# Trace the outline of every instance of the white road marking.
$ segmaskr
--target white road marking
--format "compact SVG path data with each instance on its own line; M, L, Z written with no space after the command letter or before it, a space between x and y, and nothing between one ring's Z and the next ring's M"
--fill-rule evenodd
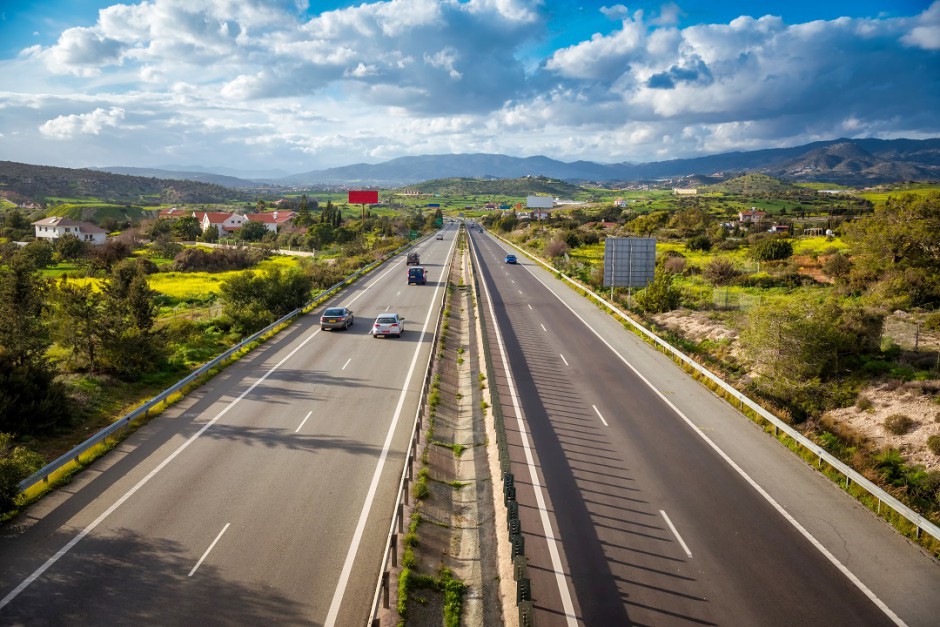
M522 295L523 293L523 291L522 290L518 290L519 294Z
M197 563L189 573L188 576L192 577L193 575L208 555L225 532L229 527L231 523L226 523L225 525L204 553Z
M531 311L533 308L531 304L530 304L528 304L528 306L530 309Z
M547 330L543 323L542 325L540 322L540 325L543 330L543 331L547 332Z
M385 441L364 502L331 603L325 622L323 627L331 627L335 625L351 572L365 528L389 451L395 430L400 419L405 400L427 329L431 319L432 310L437 302L440 283L435 288L425 319L399 399L386 435ZM456 243L455 238L451 245L451 254Z
M351 358L349 358L345 363L341 370L345 370L351 361Z
M605 426L609 426L599 410L596 406L597 405L592 405L593 408L604 425Z
M560 354L560 356L562 360L566 366L569 366L569 364L565 358L563 354Z
M198 438L221 419L228 411L249 394L321 332L318 328L298 346L271 368L241 394L233 400L214 417L175 450L136 484L57 552L32 573L15 588L0 600L0 609L12 602L17 596L94 530L125 502L135 494L155 476ZM392 271L398 264L394 264L349 302L353 302Z
M603 343L652 391L658 396L734 470L749 484L829 561L839 570L893 622L900 626L906 626L903 620L899 617L806 529L716 444L677 407L642 374L595 329L567 303L546 283L533 272L533 276L551 293Z
M680 544L686 554L690 559L693 557L691 552L681 536L678 532L676 528L664 510L659 510L662 516L670 529Z
M545 501L544 491L537 472L525 423L525 419L507 357L503 339L493 307L491 296L486 281L481 281L485 292L503 367L510 393L512 405L515 413L531 482L533 487L543 531L547 543L552 566L563 607L566 623L570 627L577 627L578 623L566 578L561 562L558 544L559 540L552 527Z
M388 310L389 312L390 306L387 306L385 309L386 313Z
M295 433L298 433L307 421L312 414L312 409L306 416L300 424L295 431Z

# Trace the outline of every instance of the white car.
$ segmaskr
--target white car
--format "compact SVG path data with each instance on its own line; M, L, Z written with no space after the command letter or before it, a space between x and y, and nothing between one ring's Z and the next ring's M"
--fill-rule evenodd
M405 318L396 313L383 313L376 318L371 331L373 338L377 338L381 336L389 336L400 337L404 330L404 326Z

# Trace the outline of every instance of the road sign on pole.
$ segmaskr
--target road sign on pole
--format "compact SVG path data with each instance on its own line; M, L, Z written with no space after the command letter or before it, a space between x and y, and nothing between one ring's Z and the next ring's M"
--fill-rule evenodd
M606 238L605 243L604 266L604 287L645 287L654 280L656 238Z

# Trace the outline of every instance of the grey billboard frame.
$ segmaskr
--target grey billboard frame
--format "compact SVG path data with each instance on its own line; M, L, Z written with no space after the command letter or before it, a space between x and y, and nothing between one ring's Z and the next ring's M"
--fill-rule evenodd
M645 287L654 280L656 242L656 238L625 238L609 237L605 239L604 264L604 279L603 286L608 287Z

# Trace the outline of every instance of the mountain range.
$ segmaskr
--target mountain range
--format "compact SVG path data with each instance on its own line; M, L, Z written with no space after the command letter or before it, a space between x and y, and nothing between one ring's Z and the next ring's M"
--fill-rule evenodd
M307 172L275 178L247 179L201 171L182 171L117 167L96 168L113 173L207 182L232 188L335 186L358 187L400 187L440 178L517 178L527 176L544 176L578 184L593 183L610 185L698 176L720 179L749 172L758 172L786 180L826 182L857 186L912 180L940 180L940 137L921 140L841 139L817 142L795 147L724 153L702 157L636 164L624 162L608 164L589 161L563 162L543 156L517 157L495 154L448 154L402 157L375 164L362 163Z

